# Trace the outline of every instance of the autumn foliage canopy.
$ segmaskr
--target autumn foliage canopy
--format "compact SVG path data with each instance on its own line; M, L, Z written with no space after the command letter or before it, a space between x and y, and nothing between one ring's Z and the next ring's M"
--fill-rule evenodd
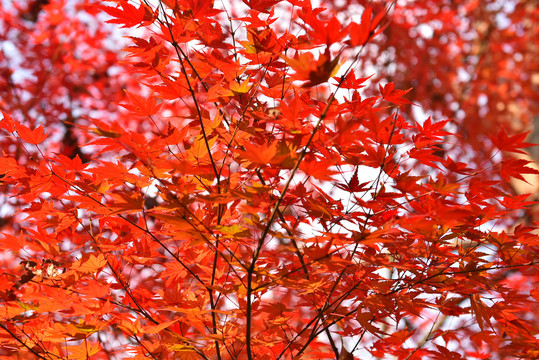
M0 12L0 147L1 230L0 241L0 358L5 359L340 359L537 359L539 355L539 244L528 194L515 194L509 182L537 172L520 155L530 146L521 130L528 129L534 104L527 69L530 59L522 41L520 71L505 71L507 92L498 89L485 68L509 66L510 59L491 55L511 47L489 48L489 39L466 42L468 30L515 45L511 37L526 36L515 19L538 15L517 0L506 13L503 27L487 16L497 1L420 1L416 2L275 0L196 0L100 1L36 0L5 2ZM510 112L513 103L520 105L518 114ZM513 117L520 126L508 125Z

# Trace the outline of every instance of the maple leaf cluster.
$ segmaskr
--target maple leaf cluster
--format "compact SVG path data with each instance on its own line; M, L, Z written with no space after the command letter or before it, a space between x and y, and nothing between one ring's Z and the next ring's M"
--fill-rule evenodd
M491 0L475 1L426 0L420 1L395 2L392 12L393 21L389 22L380 36L376 37L367 47L372 46L375 51L364 51L359 68L370 73L374 73L373 81L391 81L401 89L413 88L406 98L440 118L451 118L453 123L458 124L461 140L444 144L444 150L463 157L471 151L475 154L467 160L478 166L489 161L495 148L488 138L504 127L514 132L524 132L534 129L533 142L538 143L539 80L535 55L539 40L539 29L534 25L539 19L539 8L537 3L524 0L497 3ZM322 6L330 6L344 17L355 15L354 1L343 1L336 4L332 1L322 1ZM408 107L400 109L411 119L419 120L424 116ZM382 10L386 3L382 1L372 1L374 12ZM531 149L535 161L539 161L538 147Z
M488 140L497 153L483 161L465 159L456 147L462 139L450 130L460 123L436 116L414 119L411 115L413 90L367 72L363 66L389 28L403 22L399 3L361 2L348 8L316 6L308 0L257 0L221 2L189 0L78 2L52 0L13 5L0 14L1 39L13 49L0 53L0 91L1 129L0 184L2 195L0 299L0 357L24 359L319 359L388 358L396 359L537 358L539 345L538 239L535 227L519 219L534 202L510 192L509 179L524 179L523 174L538 174L526 161L508 156L530 146L524 135L501 129Z

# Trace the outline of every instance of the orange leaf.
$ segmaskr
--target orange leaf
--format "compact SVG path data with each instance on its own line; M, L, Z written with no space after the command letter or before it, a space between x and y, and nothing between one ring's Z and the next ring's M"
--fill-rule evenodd
M338 172L329 168L334 165L326 158L319 159L306 157L301 163L299 169L306 173L308 175L320 180L333 180L332 176Z
M95 254L90 254L85 260L81 259L73 264L73 268L83 273L98 273L107 263L107 262L103 254L93 255Z
M70 352L69 359L78 360L90 359L90 357L100 351L100 346L98 342L93 344L88 341L84 341L79 345L73 346L69 346L68 348Z
M156 99L154 96L144 97L138 95L130 92L126 90L124 90L128 96L130 100L131 104L120 104L125 108L139 115L147 116L151 116L155 114L159 111L161 104L156 104Z
M300 55L296 55L294 58L284 57L286 61L293 69L296 73L295 76L296 80L309 81L302 86L305 87L311 87L325 82L337 72L340 54L338 55L332 60L328 48L324 53L320 55L318 59L314 60L313 54L309 52Z
M245 151L242 152L242 157L248 161L254 164L259 165L265 165L269 164L274 163L279 160L274 157L277 153L277 148L278 144L277 141L266 144L259 145L248 142L245 142L244 145Z
M19 123L15 123L15 127L20 138L25 141L29 143L37 145L44 141L47 137L48 133L44 133L44 129L42 125L37 128L33 130L30 129L24 125Z

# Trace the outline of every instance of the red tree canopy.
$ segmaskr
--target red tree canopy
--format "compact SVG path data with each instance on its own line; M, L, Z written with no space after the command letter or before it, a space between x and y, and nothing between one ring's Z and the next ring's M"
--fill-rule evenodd
M441 118L450 118L458 127L462 142L453 148L446 144L447 148L457 152L470 144L475 152L484 152L483 157L476 155L477 160L484 161L497 146L489 141L489 135L498 134L500 126L517 131L527 131L534 128L534 120L539 112L539 78L537 65L539 29L535 24L539 21L539 7L532 1L426 1L396 2L391 15L391 21L380 36L373 39L373 51L365 52L362 70L375 69L374 81L394 81L397 87L415 89L409 94L408 99L421 105L425 111ZM354 12L351 1L339 8L339 12ZM420 121L423 114L404 109L410 117ZM374 7L380 11L384 8L383 2L374 2ZM370 2L360 1L364 6Z
M539 355L538 237L523 215L532 202L512 193L509 180L536 173L520 155L529 144L514 130L527 128L535 111L533 57L538 40L526 31L526 19L537 16L537 8L515 2L512 8L493 2L338 2L251 0L222 2L186 0L85 2L54 0L9 3L0 13L1 182L0 356L7 359L370 359L536 359Z

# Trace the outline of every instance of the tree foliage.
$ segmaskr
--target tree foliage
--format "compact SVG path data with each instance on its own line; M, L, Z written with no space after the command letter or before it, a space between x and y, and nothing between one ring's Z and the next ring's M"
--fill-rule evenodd
M399 359L538 358L538 238L531 223L523 223L522 214L533 202L512 193L509 180L537 173L524 159L511 156L530 146L523 135L504 127L494 108L473 124L452 116L435 96L466 99L462 104L478 104L480 79L456 96L455 88L464 81L456 70L466 66L466 26L480 18L478 2L452 2L444 7L431 2L346 2L346 6L329 2L258 0L219 2L210 0L108 1L35 0L24 4L13 2L0 13L2 49L0 56L1 158L2 216L0 294L0 356L21 359L347 359L358 358ZM436 29L429 42L406 37L421 24ZM524 78L513 86L523 104L532 96ZM502 68L505 60L479 48L476 57L478 68L483 55ZM493 87L485 87L490 100L509 106L513 98L491 98ZM509 36L519 25L513 27L485 29ZM445 87L423 79L431 71ZM529 7L516 3L515 18ZM415 65L408 64L402 57L415 57Z

